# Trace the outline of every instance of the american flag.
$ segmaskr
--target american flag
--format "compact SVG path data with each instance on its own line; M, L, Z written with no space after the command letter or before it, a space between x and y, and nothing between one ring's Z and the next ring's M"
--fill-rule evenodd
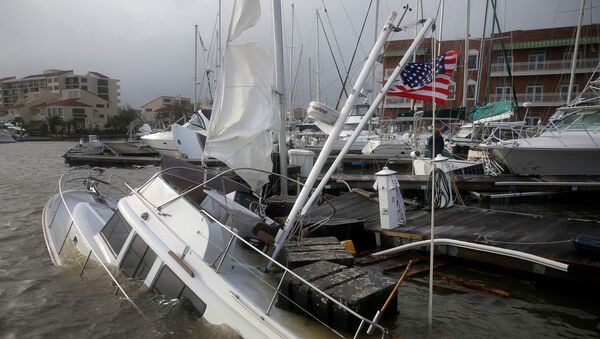
M450 92L448 88L451 81L451 77L456 67L457 57L458 51L449 51L436 58L435 69L436 74L435 81L432 81L432 62L411 63L407 64L400 73L400 79L394 83L386 95L403 97L425 101L431 101L435 98L436 104L442 104L446 102Z

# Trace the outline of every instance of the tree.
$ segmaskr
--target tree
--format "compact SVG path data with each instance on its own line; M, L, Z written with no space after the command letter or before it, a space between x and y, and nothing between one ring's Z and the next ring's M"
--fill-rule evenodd
M50 117L47 117L48 125L48 127L51 133L52 134L56 136L57 134L57 126L62 126L62 118L59 116L54 116Z
M190 115L191 112L193 112L193 105L189 102L180 100L175 102L175 103L172 107L172 114L171 119L176 120L185 115Z
M117 115L113 117L109 117L105 127L112 129L114 134L121 133L127 133L129 125L133 120L138 119L141 115L139 110L133 109L130 105L126 105L119 108L119 111Z
M63 130L66 129L67 135L70 135L71 133L71 128L75 127L74 126L74 121L72 120L64 120L63 123Z

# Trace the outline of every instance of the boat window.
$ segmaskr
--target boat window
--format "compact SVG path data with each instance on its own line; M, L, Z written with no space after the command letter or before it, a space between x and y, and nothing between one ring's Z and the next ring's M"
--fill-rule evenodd
M568 115L559 121L556 126L562 130L582 130L586 129L592 131L600 128L600 111L590 114L580 114L576 113Z
M132 228L125 220L118 210L116 211L107 223L102 229L101 233L106 241L109 245L112 250L115 257L121 250Z
M152 289L155 293L160 294L168 298L177 298L190 300L200 314L203 314L206 308L206 304L177 277L168 266L164 266L161 271Z
M129 277L141 280L145 279L156 258L156 254L149 247L139 235L136 235L132 243L124 257L120 267L124 274Z
M203 121L198 114L193 114L190 120L186 126L188 128L195 131L202 131L206 129Z

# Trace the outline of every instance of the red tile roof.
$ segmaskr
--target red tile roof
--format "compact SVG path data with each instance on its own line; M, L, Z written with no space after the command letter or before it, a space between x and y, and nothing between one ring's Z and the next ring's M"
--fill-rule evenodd
M93 107L91 106L80 102L76 99L64 99L66 100L61 100L50 103L48 106L60 106L79 107Z

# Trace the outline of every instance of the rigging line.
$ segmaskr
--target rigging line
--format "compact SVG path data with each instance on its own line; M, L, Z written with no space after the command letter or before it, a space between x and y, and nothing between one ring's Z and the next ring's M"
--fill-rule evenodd
M294 78L292 85L292 89L290 102L293 103L293 101L295 97L296 88L299 76L302 56L303 52L303 45L301 45L299 56L296 68L296 70ZM290 111L293 111L294 107L290 107Z
M360 42L366 23L372 4L373 0L370 1L370 2L365 16L363 22L358 39L353 52L350 63L350 69L351 68L353 64ZM346 75L344 79L342 84L342 88L345 90L346 84L348 80L350 72L349 68L346 72ZM340 93L338 97L336 105L336 110L339 105L341 100L343 91L340 91Z
M333 35L333 39L336 45L338 52L339 53L344 72L347 72L348 68L345 63L341 49L339 45L338 40L329 15L327 9L325 5L324 0L321 0L321 1L323 5L324 11L328 20L329 25Z
M325 36L328 47L333 59L336 70L337 71L340 82L341 82L343 86L344 84L341 73L340 72L339 67L332 48L330 42L330 41L324 27L322 20L318 17L317 20L320 24L323 30L324 36ZM348 98L348 94L345 88L346 87L343 87L343 91L346 95ZM338 109L336 105L336 110Z
M340 4L342 7L344 11L346 17L354 33L356 39L357 38L358 40L358 35L356 31L356 30L352 24L352 21L348 12L342 0L339 0ZM361 43L360 46L360 47L363 53L363 55L366 59L368 55Z

